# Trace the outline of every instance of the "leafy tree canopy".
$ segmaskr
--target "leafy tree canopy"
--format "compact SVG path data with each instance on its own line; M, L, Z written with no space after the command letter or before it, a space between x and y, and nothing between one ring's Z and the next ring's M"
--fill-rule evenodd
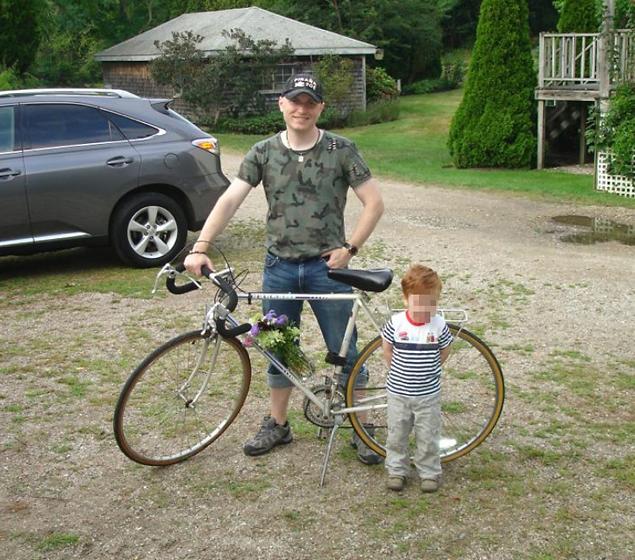
M0 0L0 66L13 67L20 73L24 72L32 65L41 36L39 23L40 15L43 8L42 0Z

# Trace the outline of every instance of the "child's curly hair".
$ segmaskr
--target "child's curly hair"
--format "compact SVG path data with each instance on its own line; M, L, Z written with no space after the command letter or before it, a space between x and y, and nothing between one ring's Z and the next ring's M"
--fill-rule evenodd
M402 290L405 298L412 294L435 294L438 296L441 292L443 284L437 272L426 266L419 264L412 264L406 272L401 281Z

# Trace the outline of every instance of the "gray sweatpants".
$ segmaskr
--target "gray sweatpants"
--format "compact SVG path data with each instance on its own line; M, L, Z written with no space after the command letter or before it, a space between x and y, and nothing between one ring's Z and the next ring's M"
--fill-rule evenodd
M410 463L411 451L408 444L410 432L414 431L416 447L413 457L413 461L418 474L421 479L437 479L441 473L441 467L439 445L441 431L440 394L420 397L407 397L388 393L387 410L388 433L386 447L387 452L385 466L390 476L408 476L410 469Z

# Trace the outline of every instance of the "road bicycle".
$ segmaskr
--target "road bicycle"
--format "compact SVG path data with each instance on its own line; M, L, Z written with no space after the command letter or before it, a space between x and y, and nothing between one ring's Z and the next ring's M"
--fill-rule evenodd
M252 372L251 359L241 338L252 326L241 322L233 314L239 301L280 300L351 300L352 310L339 353L326 353L327 368L309 377L302 371L294 371L255 341L252 347L286 376L304 395L303 410L307 419L329 435L321 471L320 486L324 483L328 463L337 430L347 421L363 443L381 456L385 456L386 426L386 396L385 385L388 368L384 360L379 330L392 312L374 304L369 294L386 291L394 276L390 269L359 270L331 269L328 276L353 287L352 293L338 294L244 292L230 267L218 272L202 271L216 288L212 303L207 305L202 328L176 336L150 353L129 376L121 391L114 414L114 433L121 451L132 460L143 465L163 466L177 463L195 455L217 440L230 426L240 412L249 390ZM454 338L442 375L442 417L441 460L447 462L462 457L480 445L493 430L502 412L505 390L502 370L493 352L480 338L466 329L467 313L459 309L440 309ZM342 372L350 342L360 311L367 316L376 335L359 353L345 385ZM181 294L203 287L201 283L185 275L182 267L176 268L168 264L157 274L157 283L164 276L170 293Z

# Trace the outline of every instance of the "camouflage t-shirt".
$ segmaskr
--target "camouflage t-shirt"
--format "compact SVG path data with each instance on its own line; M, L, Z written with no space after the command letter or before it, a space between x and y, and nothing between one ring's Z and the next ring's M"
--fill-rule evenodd
M277 134L254 145L245 157L238 172L238 177L255 187L262 181L268 204L266 245L270 252L282 258L295 259L314 257L330 249L342 246L345 241L344 212L348 188L359 186L371 177L370 171L353 143L345 138L325 131L316 145L310 150L302 153L292 151L283 144L281 134Z

